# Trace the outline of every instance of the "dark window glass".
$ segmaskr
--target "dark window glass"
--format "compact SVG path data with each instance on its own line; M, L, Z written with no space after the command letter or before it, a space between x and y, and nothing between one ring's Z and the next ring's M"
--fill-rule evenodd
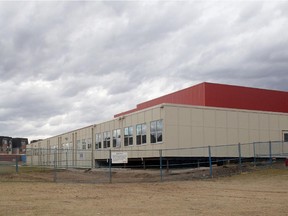
M142 138L142 144L146 144L146 135L143 135Z
M131 135L129 138L129 145L133 145L133 137Z
M128 146L129 144L129 142L128 137L125 137L124 140L124 146Z
M288 133L284 133L284 142L288 142Z
M141 135L137 135L136 138L136 143L137 145L141 145Z
M155 133L151 133L150 139L151 141L151 143L156 143L156 134Z

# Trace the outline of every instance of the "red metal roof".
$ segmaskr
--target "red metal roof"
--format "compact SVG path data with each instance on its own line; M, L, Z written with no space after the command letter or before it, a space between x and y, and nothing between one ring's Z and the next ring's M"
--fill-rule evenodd
M158 98L147 101L143 103L138 104L136 108L131 110L114 115L114 117L117 117L147 108L164 103L180 104L187 105L192 105L214 107L229 108L242 109L263 111L280 112L288 113L288 92L272 90L254 88L221 84L207 83L203 83L178 91L168 94Z

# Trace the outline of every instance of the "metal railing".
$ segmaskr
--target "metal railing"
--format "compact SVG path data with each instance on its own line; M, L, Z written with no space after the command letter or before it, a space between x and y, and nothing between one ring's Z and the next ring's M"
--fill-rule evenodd
M11 161L3 161L0 154L0 176L2 180L6 176L8 180L31 181L78 182L100 183L123 182L141 182L181 180L187 180L209 178L231 175L235 174L273 166L286 169L285 161L288 156L288 143L278 141L263 142L240 144L185 148L146 150L133 150L129 149L125 150L109 149L94 150L58 149L31 149L27 148L26 161L24 162L18 157ZM14 175L12 179L10 175Z

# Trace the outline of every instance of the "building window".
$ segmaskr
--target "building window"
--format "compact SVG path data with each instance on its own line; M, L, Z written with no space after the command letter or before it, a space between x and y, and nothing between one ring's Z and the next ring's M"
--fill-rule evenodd
M77 149L82 149L81 142L81 140L77 140Z
M136 143L137 145L146 144L146 124L140 124L136 125Z
M163 141L162 133L163 129L163 120L159 120L155 121L152 121L150 124L150 139L151 143L158 143Z
M124 146L134 145L133 144L133 127L132 126L124 128Z
M87 145L88 149L91 149L92 147L92 139L90 138L88 139L87 140Z
M121 147L121 134L120 130L121 131L120 129L115 129L117 130L113 130L113 147Z
M284 142L288 142L288 131L284 131L286 132L283 132L283 140Z
M101 149L102 148L101 143L102 145L101 140L101 133L97 133L95 137L95 149Z
M108 131L106 132L104 132L103 135L103 148L110 148L110 132Z
M86 150L87 146L86 145L86 140L84 139L82 139L82 149L85 150Z

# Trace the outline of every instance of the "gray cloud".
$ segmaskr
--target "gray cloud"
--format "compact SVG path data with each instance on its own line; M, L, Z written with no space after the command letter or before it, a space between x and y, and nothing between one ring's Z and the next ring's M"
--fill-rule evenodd
M28 137L29 139L42 138L110 119L117 113L133 108L136 104L191 85L206 81L276 89L287 91L288 47L288 34L286 30L288 23L288 3L284 1L162 1L155 2L145 1L136 2L124 1L102 1L68 2L0 2L0 101L0 128L2 135Z

